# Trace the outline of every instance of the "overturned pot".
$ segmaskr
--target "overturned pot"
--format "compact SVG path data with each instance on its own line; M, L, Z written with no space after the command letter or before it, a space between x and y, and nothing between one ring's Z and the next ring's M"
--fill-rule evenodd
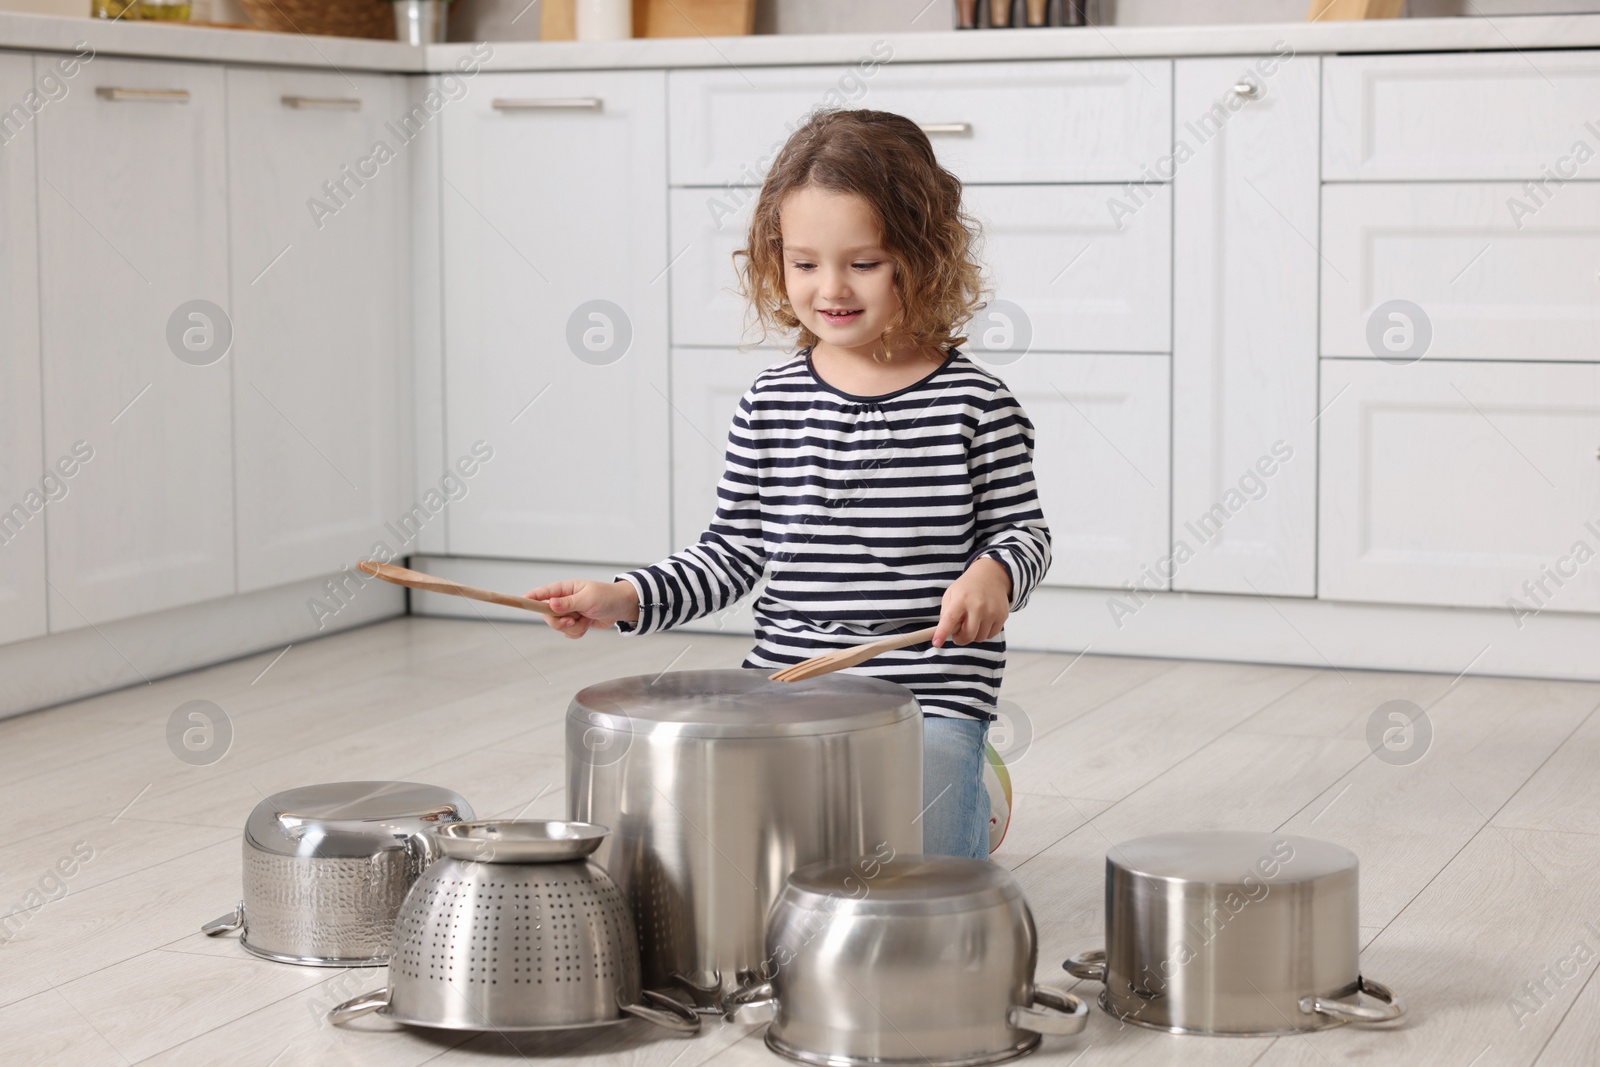
M1105 983L1099 1005L1122 1021L1176 1033L1257 1036L1292 1034L1354 1022L1381 1023L1401 1018L1405 1007L1391 991L1359 973L1358 858L1342 846L1307 837L1253 832L1205 831L1154 835L1115 845L1106 856L1106 948L1070 958L1063 967L1076 977ZM1378 1003L1361 1003L1362 993Z
M818 1067L878 1067L882 1065L961 1067L1002 1062L1035 1050L1044 1035L1075 1035L1084 1029L1089 1008L1077 996L1032 982L1038 956L1035 924L1018 882L1006 869L982 859L880 852L849 863L812 864L791 874L766 924L766 959L724 1003L731 1019L744 1022L758 1011L772 1015L765 1043L781 1056Z
M201 930L212 937L240 929L242 946L255 955L278 962L319 966L375 966L384 964L396 916L409 888L437 854L429 830L474 817L470 805L454 791L426 784L390 781L361 781L308 785L276 793L257 804L247 821L243 837L243 897L233 912L204 925Z

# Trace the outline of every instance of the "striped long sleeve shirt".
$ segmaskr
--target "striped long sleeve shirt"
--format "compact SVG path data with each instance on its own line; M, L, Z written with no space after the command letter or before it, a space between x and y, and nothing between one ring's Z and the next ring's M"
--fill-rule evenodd
M757 641L741 666L774 670L824 652L936 624L945 590L980 556L991 556L1003 564L1011 578L1010 610L1023 608L1051 563L1051 535L1038 500L1032 468L1034 427L1004 382L957 349L920 382L871 398L847 394L821 381L804 349L762 372L741 399L731 425L715 517L697 542L657 564L614 576L633 585L641 603L638 621L617 623L622 633L643 634L664 630L724 609L750 592L765 573L768 584L753 605ZM934 648L929 642L881 654L847 671L893 680L914 692L925 714L993 719L1005 662L1004 630L988 641Z

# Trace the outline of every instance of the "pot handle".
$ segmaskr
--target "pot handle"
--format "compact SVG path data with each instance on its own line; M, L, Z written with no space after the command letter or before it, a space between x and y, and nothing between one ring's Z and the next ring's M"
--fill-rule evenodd
M1387 987L1375 981L1359 976L1357 986L1358 992L1374 997L1383 1003L1382 1008L1348 1003L1323 997L1309 996L1300 999L1299 1007L1302 1012L1329 1015L1347 1022L1388 1022L1402 1017L1406 1011L1405 1003Z
M750 1022L769 1021L776 1013L777 1002L775 989L771 981L756 981L753 973L740 972L746 978L739 987L723 997L720 1004L724 1022L741 1024Z
M244 904L241 900L231 914L222 916L205 924L201 928L202 933L208 936L216 936L220 934L240 929L245 925L245 919Z
M334 1007L328 1012L328 1020L335 1025L342 1025L359 1016L387 1008L389 1004L389 990L385 987L357 996Z
M1038 1033L1059 1036L1075 1035L1083 1031L1087 1023L1088 1005L1079 997L1048 986L1035 986L1031 1006L1011 1005L1006 1021L1013 1027Z
M1106 952L1100 949L1084 952L1069 958L1063 965L1063 969L1076 978L1104 983L1106 979Z
M700 1030L700 1018L697 1012L673 998L652 990L642 990L641 998L656 1007L651 1007L636 1003L619 1005L622 1011L673 1031L689 1034L697 1034Z

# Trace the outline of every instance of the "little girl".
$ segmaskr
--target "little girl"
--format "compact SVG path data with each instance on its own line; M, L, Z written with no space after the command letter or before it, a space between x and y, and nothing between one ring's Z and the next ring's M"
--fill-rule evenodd
M940 165L924 132L903 116L868 110L820 112L792 134L761 187L740 269L742 287L764 331L798 331L799 351L758 375L733 417L715 518L696 543L655 565L617 575L614 583L562 580L526 593L569 615L544 621L573 639L598 626L636 635L664 630L721 610L749 592L766 572L769 584L753 606L757 641L741 666L771 671L827 651L937 624L932 642L886 653L846 670L896 681L914 692L925 715L924 852L986 858L990 812L983 774L986 732L994 716L1005 660L1004 621L1025 604L1051 563L1051 536L1038 501L1032 472L1033 426L1003 381L959 351L959 329L980 305L975 225L962 210L960 181Z

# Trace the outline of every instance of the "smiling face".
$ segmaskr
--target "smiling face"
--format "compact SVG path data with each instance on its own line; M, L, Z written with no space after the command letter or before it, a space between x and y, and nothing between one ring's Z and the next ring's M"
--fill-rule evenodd
M788 193L781 205L781 233L785 291L797 319L818 337L818 345L867 354L882 350L882 333L902 308L894 287L894 264L881 244L880 226L872 207L860 196L805 186Z

